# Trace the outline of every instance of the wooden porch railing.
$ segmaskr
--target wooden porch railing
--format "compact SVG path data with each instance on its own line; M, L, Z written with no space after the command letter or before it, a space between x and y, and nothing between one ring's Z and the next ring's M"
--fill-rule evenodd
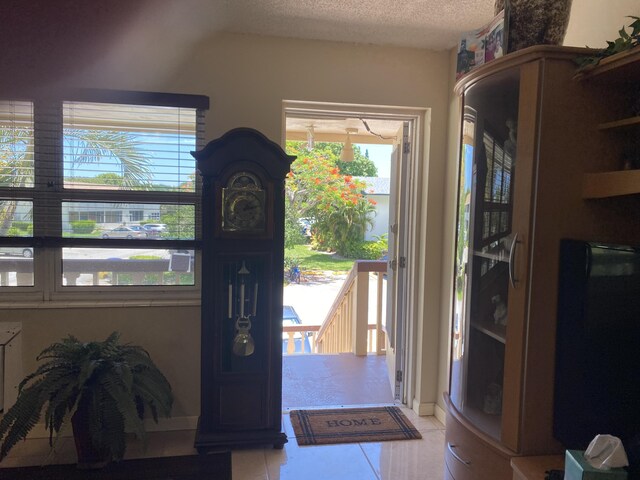
M304 354L313 353L317 353L314 347L315 343L315 337L320 327L319 325L302 325L291 325L283 326L283 341L286 341L286 354L289 355L296 353ZM296 352L295 346L296 334L300 334L299 338L301 347L300 351ZM309 340L310 351L307 351L306 341L304 341L305 337Z
M87 285L123 285L127 284L136 285L163 285L169 280L170 284L175 284L175 274L193 274L193 258L189 258L191 265L188 272L177 272L170 269L171 259L149 259L145 260L129 259L66 259L63 263L63 272L64 284L68 286L78 285L78 280L81 274L91 274L91 281ZM0 257L0 286L33 286L33 259L21 258ZM15 281L10 280L10 273L15 273ZM102 274L107 274L103 278Z
M369 353L383 354L385 350L385 335L383 330L382 321L383 274L387 272L387 263L383 261L356 261L336 298L315 339L315 349L317 353L333 353L352 352L358 355L365 355ZM369 291L370 275L377 276L376 306L375 323L369 323Z

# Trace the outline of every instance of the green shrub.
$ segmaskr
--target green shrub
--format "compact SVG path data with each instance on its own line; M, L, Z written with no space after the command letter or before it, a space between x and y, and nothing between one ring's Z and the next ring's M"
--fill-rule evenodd
M24 237L25 235L24 231L16 228L12 226L8 230L6 235L10 237Z
M302 233L302 227L296 214L289 209L286 213L285 218L285 249L290 249L297 245L301 245L307 243L307 238Z
M12 224L12 228L25 232L29 232L30 228L32 231L32 225L30 222L20 221L13 221Z
M92 220L79 220L70 222L72 230L74 234L91 234L94 230L96 225L96 221Z
M363 260L379 260L386 252L386 246L380 242L374 241L366 241L362 242L355 242L347 246L345 249L344 255L348 258Z

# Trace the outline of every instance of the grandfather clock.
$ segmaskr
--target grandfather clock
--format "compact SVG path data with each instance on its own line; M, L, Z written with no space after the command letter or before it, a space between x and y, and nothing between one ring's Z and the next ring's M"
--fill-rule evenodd
M286 154L281 147L254 129L238 128L209 143L204 149L192 153L203 181L202 311L201 316L201 411L194 445L201 454L212 449L271 444L280 449L288 439L281 430L282 386L282 306L284 230L284 181L294 157Z

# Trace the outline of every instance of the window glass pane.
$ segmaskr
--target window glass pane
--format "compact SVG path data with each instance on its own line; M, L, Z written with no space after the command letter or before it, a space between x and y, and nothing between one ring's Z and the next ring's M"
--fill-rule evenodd
M108 239L115 238L138 239L170 239L193 240L195 236L195 205L153 204L98 202L62 202L62 216L63 236L69 238L99 238Z
M116 248L62 248L62 255L62 284L66 286L147 286L170 285L194 285L194 250L176 250L141 248L134 249Z
M27 246L0 246L0 287L30 286L34 286L33 265L33 247Z
M0 188L7 187L34 187L34 147L33 104L29 102L0 101Z
M5 237L33 237L33 222L32 218L33 206L33 202L15 199L0 199L0 236Z
M71 102L65 102L63 106L64 124L64 188L74 188L110 190L183 191L195 192L195 160L189 153L196 149L196 109L185 108Z

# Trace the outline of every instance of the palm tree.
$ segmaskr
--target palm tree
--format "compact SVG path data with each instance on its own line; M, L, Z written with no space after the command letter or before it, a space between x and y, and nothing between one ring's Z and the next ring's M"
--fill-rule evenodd
M33 128L20 128L10 129L0 127L0 187L12 187L16 188L33 186L34 178L33 153ZM12 223L19 202L12 200L0 201L0 235L6 235Z
M73 167L87 164L103 162L107 159L113 159L119 165L122 181L120 187L124 189L146 190L151 187L152 174L149 155L141 149L141 144L134 134L126 132L68 129L64 129L65 156ZM23 188L34 186L33 129L28 127L16 128L0 127L0 187ZM6 235L12 223L18 204L17 200L7 200L0 203L0 235Z
M149 155L141 149L141 143L137 139L135 135L127 132L90 130L64 129L65 156L71 159L70 164L74 167L95 163L99 163L112 158L118 163L122 179L121 188L126 189L146 190L150 188L152 177Z

